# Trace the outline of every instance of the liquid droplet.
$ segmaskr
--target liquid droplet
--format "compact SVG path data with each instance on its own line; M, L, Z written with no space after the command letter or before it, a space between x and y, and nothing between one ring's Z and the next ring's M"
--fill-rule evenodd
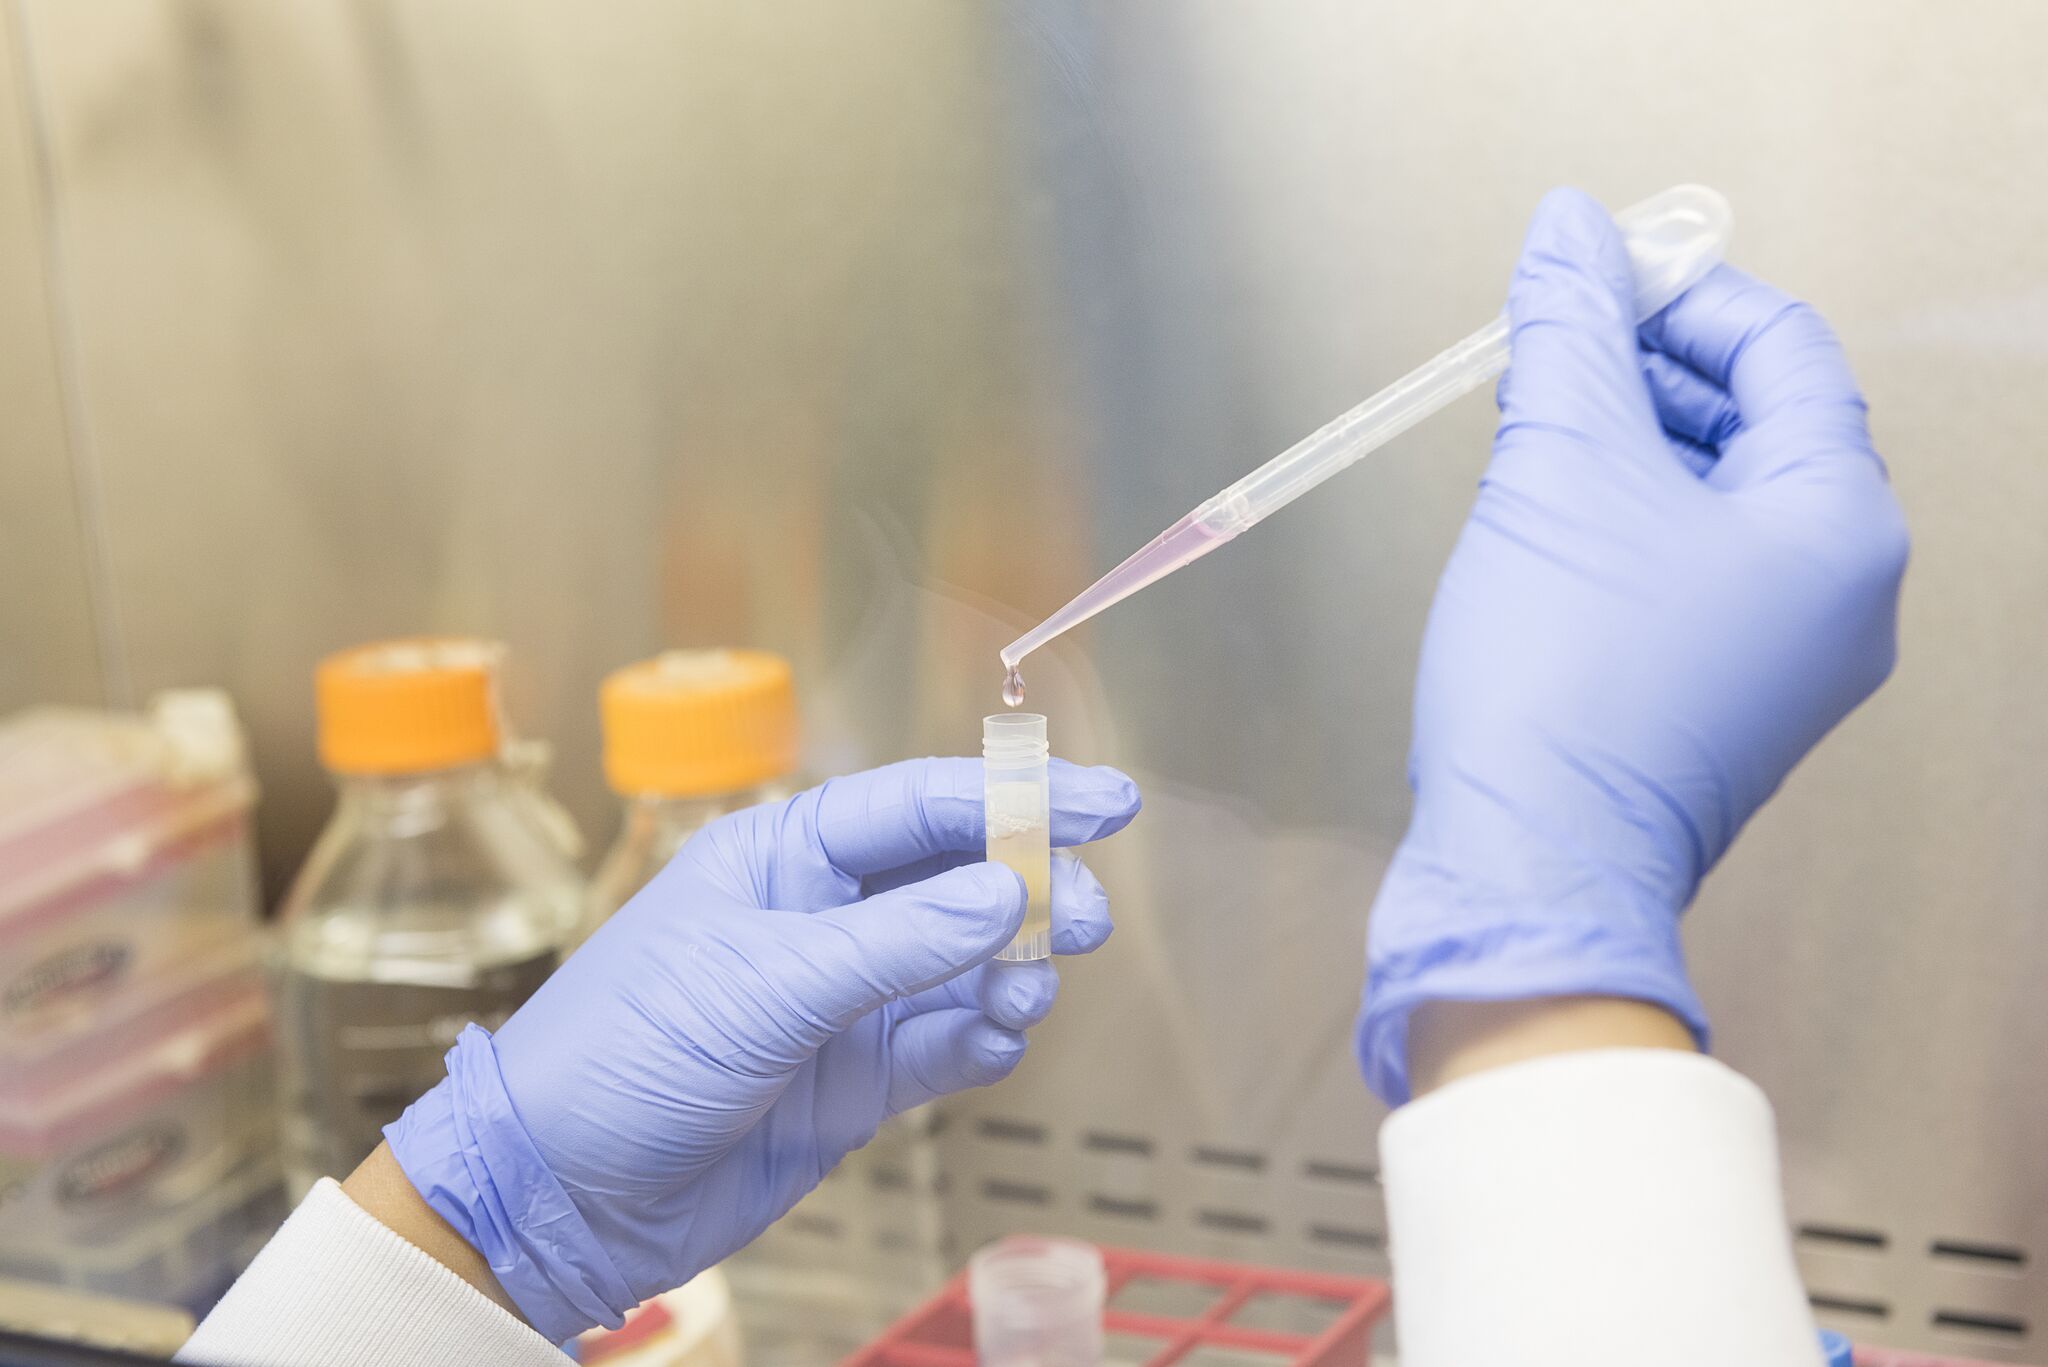
M1001 696L1005 705L1011 708L1019 707L1025 701L1025 685L1020 670L1013 666L1006 673L1001 690Z

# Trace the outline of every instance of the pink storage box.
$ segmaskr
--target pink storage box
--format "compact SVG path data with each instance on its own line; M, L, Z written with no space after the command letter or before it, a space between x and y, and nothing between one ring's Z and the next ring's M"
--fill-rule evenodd
M194 691L160 696L148 717L59 709L37 709L0 724L0 1102L17 1101L77 1071L68 1051L99 1038L144 1042L174 1016L190 1015L192 994L209 991L222 1000L258 981L256 899L246 820L255 795L232 710L221 693Z
M147 1046L96 1052L68 1082L29 1098L0 1098L0 1249L78 1248L118 1241L151 1222L177 1218L183 1208L275 1148L269 1009L261 988L250 987L235 999L207 1004L183 1022L168 1023Z

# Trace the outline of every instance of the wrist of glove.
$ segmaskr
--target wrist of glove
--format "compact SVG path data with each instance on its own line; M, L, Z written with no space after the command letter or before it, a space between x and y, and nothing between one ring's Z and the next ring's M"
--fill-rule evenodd
M1596 995L1625 997L1659 1004L1683 1022L1703 1049L1709 1035L1705 1010L1686 973L1679 938L1679 916L1685 897L1566 854L1537 836L1511 828L1494 808L1448 817L1419 812L1391 863L1372 911L1368 976L1358 1038L1359 1059L1369 1086L1392 1105L1408 1099L1408 1023L1415 1008L1431 1001L1509 1001L1535 997Z
M594 1325L617 1326L640 1299L529 1137L506 1091L491 1036L473 1023L465 1028L447 1055L448 1075L384 1131L392 1153L423 1200L483 1257L494 1276L534 1329L557 1344Z

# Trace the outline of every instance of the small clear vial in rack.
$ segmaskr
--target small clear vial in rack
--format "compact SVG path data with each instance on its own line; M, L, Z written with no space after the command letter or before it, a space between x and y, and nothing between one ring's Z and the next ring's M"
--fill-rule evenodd
M1025 918L1016 939L995 957L998 961L1021 962L1047 959L1051 953L1049 804L1047 761L1046 717L1037 714L1007 713L984 718L984 774L986 857L1014 869L1023 879L1029 897Z

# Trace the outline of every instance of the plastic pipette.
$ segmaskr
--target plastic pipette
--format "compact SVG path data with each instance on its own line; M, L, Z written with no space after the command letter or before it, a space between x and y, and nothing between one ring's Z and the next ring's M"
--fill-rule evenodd
M1502 315L1198 506L1059 610L999 653L1007 672L1004 701L1022 700L1018 665L1032 651L1099 612L1217 548L1461 396L1503 374L1509 362L1509 324ZM1725 197L1707 187L1681 184L1614 215L1632 259L1637 320L1647 320L1692 286L1723 257L1732 216Z

